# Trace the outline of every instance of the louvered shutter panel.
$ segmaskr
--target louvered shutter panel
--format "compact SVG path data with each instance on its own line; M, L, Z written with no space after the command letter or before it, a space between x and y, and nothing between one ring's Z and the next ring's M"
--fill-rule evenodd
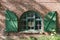
M49 12L44 18L44 30L48 32L52 32L56 31L56 12L54 10L53 12Z
M18 26L18 21L17 17L14 12L10 11L11 10L6 10L5 13L6 20L5 21L6 27L5 31L8 32L17 32Z

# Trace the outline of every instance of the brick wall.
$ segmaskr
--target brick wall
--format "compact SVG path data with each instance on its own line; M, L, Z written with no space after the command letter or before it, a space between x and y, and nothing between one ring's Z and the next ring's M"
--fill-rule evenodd
M31 10L35 10L39 12L40 12L43 17L50 11L57 11L58 15L57 13L58 16L57 20L58 18L58 26L60 26L60 2L59 4L60 1L58 0L51 0L53 1L49 0L1 0L0 3L1 3L0 10L0 27L1 27L0 31L2 31L3 26L5 29L5 23L4 19L5 21L5 16L4 12L7 8L8 9L15 12L18 17L20 17L20 15L21 15L26 11Z

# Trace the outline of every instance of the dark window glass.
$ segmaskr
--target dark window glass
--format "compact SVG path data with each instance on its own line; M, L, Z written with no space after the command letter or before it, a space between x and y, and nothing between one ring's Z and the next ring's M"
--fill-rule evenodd
M41 29L41 18L38 13L34 11L28 11L28 12L26 12L22 15L19 21L20 21L20 26L19 26L19 29L23 31L23 30L27 30L27 31L31 29L32 30L33 29L33 30L38 30L38 29ZM21 28L21 29L20 28ZM27 29L28 29L28 30Z

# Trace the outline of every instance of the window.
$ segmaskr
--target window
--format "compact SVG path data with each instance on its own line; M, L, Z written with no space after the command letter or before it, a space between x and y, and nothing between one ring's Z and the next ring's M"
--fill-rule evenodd
M20 18L19 22L18 31L23 32L40 32L37 30L41 30L41 23L42 19L39 13L35 11L31 11L33 10L25 12L24 12Z
M56 31L57 27L56 28L57 24L56 26L57 21L56 23L57 18L56 20L57 15L56 11L49 12L44 18L42 21L42 18L39 12L31 10L23 13L20 17L18 20L18 18L15 14L15 13L9 10L6 10L5 13L6 20L5 21L6 27L5 31L8 32L19 32L17 31L22 32L26 33L24 32L29 33L35 33L43 31L41 30L48 32L52 32ZM42 25L43 25L45 26L43 27ZM45 23L43 24L41 23Z

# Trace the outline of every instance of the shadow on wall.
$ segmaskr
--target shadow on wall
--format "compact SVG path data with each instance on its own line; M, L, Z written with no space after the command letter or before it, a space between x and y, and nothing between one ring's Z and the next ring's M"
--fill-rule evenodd
M37 2L33 0L26 0L24 3L24 0L21 1L17 0L19 1L14 0L16 1L9 0L8 2L12 4L10 5L14 5L12 7L14 6L17 10L17 11L21 11L22 13L19 12L15 14L19 14L18 13L22 15L23 12L30 10L36 10L40 12L41 12L42 15L46 15L44 14L47 13L49 11L51 11L43 5L38 3L39 2ZM35 5L38 5L38 7L35 7ZM3 4L2 3L2 5L3 5ZM32 4L33 4L33 5L32 6ZM16 6L15 7L15 5L16 5ZM19 5L20 5L20 6L19 7ZM8 7L9 9L9 6Z
M60 29L59 24L60 24L58 18L59 20L58 14L58 12L56 16L57 20L55 21L57 21L56 25L57 23L56 27L57 25L57 31L56 29L57 33L60 33Z
M33 0L30 0L30 3L27 4L25 4L22 2L20 4L25 7L26 9L32 9L33 10L33 9L36 10L40 12L42 11L43 13L40 14L45 15L45 13L47 13L48 11L51 11L43 5L38 3L39 3ZM35 5L38 5L38 8L35 7ZM34 5L31 5L34 4ZM31 3L33 3L31 4ZM33 6L34 6L34 7ZM38 8L39 8L39 9Z
M24 0L22 0L22 2L21 1L20 2L19 1L17 3L14 3L16 1L12 2L12 0L10 2L12 2L13 4L10 5L13 5L16 4L17 6L16 9L18 9L20 11L23 12L27 10L36 10L38 11L41 12L42 16L44 16L48 11L51 11L47 8L44 5L40 4L39 3L33 0L30 0L30 2L26 4L24 4L24 2L23 2ZM40 8L38 9L36 7L35 8L33 6L38 5L38 8ZM60 2L59 0L56 0L56 1ZM32 4L35 4L32 6ZM23 6L21 7L21 6ZM23 8L25 8L23 9ZM25 10L25 9L27 9ZM41 11L43 11L41 12ZM18 12L20 14L20 13ZM44 12L42 13L42 12ZM0 24L2 23L2 22ZM20 6L19 5L20 5ZM20 8L20 9L19 8ZM17 14L17 13L16 13ZM59 18L58 18L59 19ZM2 26L3 26L3 25Z
M55 0L58 2L60 2L60 0Z
M24 1L24 0L21 1L19 3L18 1L13 1L13 2L10 0L10 3L15 3L11 5L18 5L16 6L17 9L20 10L21 12L24 12L29 10L36 10L40 12L42 11L43 13L40 14L45 15L45 13L47 13L48 11L51 11L47 8L44 5L40 4L37 2L33 0ZM38 8L37 7L35 7L36 4L38 6ZM32 5L33 4L33 5ZM20 5L20 6L19 5ZM38 9L39 8L39 9ZM44 14L43 14L44 13Z
M45 13L49 11L51 11L43 5L38 3L39 2L37 2L33 0L33 3L37 3L35 4L39 5L41 11L43 11Z
M60 31L60 24L59 20L58 21L59 25L58 23L59 28L58 28ZM60 3L60 0L56 0L56 1ZM58 16L57 19L58 19L60 19ZM59 30L58 32L60 32ZM57 13L57 15L58 15L58 14Z

